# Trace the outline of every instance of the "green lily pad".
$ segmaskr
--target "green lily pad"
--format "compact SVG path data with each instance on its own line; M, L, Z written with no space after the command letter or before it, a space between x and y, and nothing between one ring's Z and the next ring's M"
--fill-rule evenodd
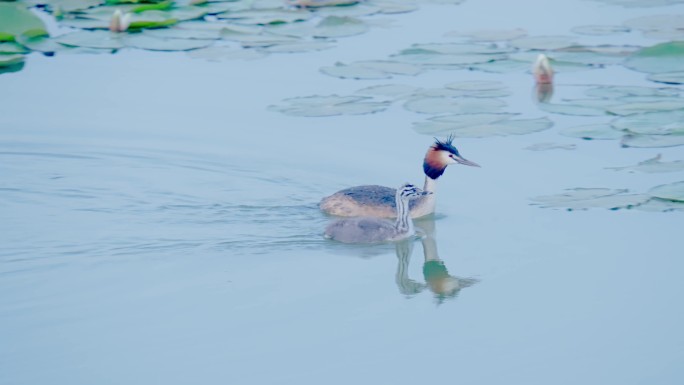
M227 60L254 60L263 58L268 55L264 52L252 49L239 49L222 46L210 46L212 47L200 48L195 50L187 51L189 57L197 59L203 59L208 61L217 62Z
M655 198L652 198L643 204L636 207L636 209L640 211L655 212L663 212L680 211L684 211L684 202L667 200Z
M482 63L477 63L468 65L469 69L492 73L504 73L521 72L530 69L530 63L516 60L511 60L506 57L504 57Z
M517 115L510 113L484 113L480 114L457 114L434 117L422 122L417 122L413 124L413 129L420 134L439 135L446 133L450 133L455 130L470 127L488 125L498 122L507 120Z
M414 44L409 48L401 51L398 55L431 54L456 55L499 55L513 52L513 49L507 47L488 44L470 43L428 43L426 44Z
M576 188L572 189L566 189L564 193L553 195L541 196L530 199L537 205L544 208L560 208L570 210L584 210L592 208L619 209L635 207L645 203L650 199L650 195L640 194L627 194L628 190L622 189L592 188Z
M136 34L132 34L124 35L121 40L126 46L141 49L157 51L186 51L206 47L212 44L214 41L193 39L182 39L162 38L148 35L144 33L140 33Z
M359 3L360 0L290 0L288 4L304 7L311 7L309 8L324 7L336 6L345 5L351 5Z
M684 181L683 181L657 186L649 190L649 194L657 198L674 201L684 202Z
M79 31L57 37L55 41L61 44L68 46L104 49L119 49L125 47L120 37L124 35L122 35L108 31Z
M676 41L672 42L664 43L659 44L639 50L626 60L625 65L628 67L637 71L649 73L674 72L684 71L684 41Z
M646 79L656 82L668 84L684 84L684 71L678 71L674 72L667 72L654 74L650 74Z
M620 143L624 147L649 148L670 147L684 145L684 135L625 135Z
M275 105L269 106L269 110L277 111L292 116L315 117L320 117L340 115L353 115L375 113L384 110L389 106L389 102L373 102L370 98L359 96L341 96L333 95L331 96L315 96L292 98L283 101L287 104L278 106Z
M618 139L622 137L623 133L614 129L610 124L594 124L590 125L586 125L565 128L558 131L561 135L589 140L605 140Z
M161 38L187 39L208 40L217 40L221 39L221 30L199 29L187 29L177 28L173 28L151 29L145 32L146 35Z
M239 24L260 25L280 24L285 23L291 23L308 20L313 16L307 11L295 10L291 11L279 9L263 9L261 10L251 10L235 12L229 12L218 14L218 18L234 20L234 22Z
M328 16L318 23L314 29L313 37L330 38L353 36L367 32L369 29L368 25L364 22L358 19L350 17Z
M502 108L506 106L506 102L496 99L470 98L450 98L428 97L422 97L409 100L403 105L407 110L420 113L431 114L454 113L490 113L499 112Z
M25 47L19 44L12 42L0 42L0 55L11 54L24 54L29 52Z
M24 35L30 37L43 36L48 35L43 21L27 9L23 4L17 3L8 3L0 2L0 41L14 41L18 35Z
M365 61L358 61L353 63L354 66L358 66L371 69L382 71L389 74L404 75L413 76L418 74L423 71L420 67L413 65L394 61L384 60L369 60Z
M17 37L17 42L29 49L33 51L48 53L52 53L60 51L67 49L67 47L58 43L57 43L55 39L48 36L28 37L22 35Z
M6 55L0 55L0 68L14 66L23 63L24 61L25 56L20 54L10 54Z
M648 159L638 163L638 165L618 167L612 167L606 168L619 171L624 170L632 172L655 173L662 173L682 171L684 170L684 161L679 160L668 162L661 162L661 154L658 154L656 157Z
M50 0L48 1L41 1L44 3L49 3L52 9L59 8L62 12L69 13L77 11L84 10L98 6L104 4L106 0Z

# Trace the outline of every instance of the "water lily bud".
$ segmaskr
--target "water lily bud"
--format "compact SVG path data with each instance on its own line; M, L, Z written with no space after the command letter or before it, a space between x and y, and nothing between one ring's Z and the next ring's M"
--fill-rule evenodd
M118 8L112 16L109 27L110 31L115 32L123 32L127 30L130 25L131 14L129 13L123 14Z
M533 66L533 72L536 82L540 84L551 84L553 79L553 70L550 64L548 57L544 54L540 54L537 58Z

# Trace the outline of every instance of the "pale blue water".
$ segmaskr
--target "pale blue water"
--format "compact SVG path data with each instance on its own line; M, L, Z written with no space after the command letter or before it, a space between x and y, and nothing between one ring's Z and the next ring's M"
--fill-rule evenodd
M457 7L426 5L417 13L391 16L397 26L342 40L334 50L296 55L273 55L258 61L203 62L183 55L128 51L110 55L30 56L23 71L0 75L0 225L0 384L316 384L450 382L485 384L680 384L684 378L684 314L682 310L682 212L656 213L628 210L556 211L531 206L528 198L576 187L628 188L637 192L682 179L682 174L629 174L604 169L636 163L660 153L668 160L683 159L681 147L654 149L621 149L616 141L581 141L557 135L557 128L596 120L554 115L555 128L533 135L457 140L460 153L483 168L451 166L439 182L437 217L418 225L434 228L434 243L416 241L413 245L341 246L322 239L321 232L328 220L315 206L322 196L354 184L375 183L394 186L406 181L422 183L421 158L433 138L416 134L410 127L416 116L396 106L381 114L314 119L289 117L265 109L287 97L317 94L346 94L368 85L389 83L341 80L319 74L318 68L335 62L382 58L412 43L439 41L443 33L456 29L524 27L532 34L568 34L571 27L586 24L615 24L642 14L684 13L683 7L627 9L587 1L547 2L469 1ZM395 81L433 88L457 80L498 80L512 88L508 110L538 117L529 73L502 75L463 71L435 71ZM562 84L614 84L654 86L641 74L618 68L560 74L554 99L570 92ZM440 258L451 276L479 281L449 297L439 296L426 284L425 259ZM523 148L542 141L578 145L575 151L528 151ZM629 43L647 44L637 36L629 36Z

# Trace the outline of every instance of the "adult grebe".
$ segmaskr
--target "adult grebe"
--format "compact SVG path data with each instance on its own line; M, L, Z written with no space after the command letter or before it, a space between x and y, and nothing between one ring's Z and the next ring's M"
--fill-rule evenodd
M395 189L376 185L365 185L344 189L322 199L319 205L320 209L328 214L339 216L367 216L389 218L396 216ZM445 141L436 140L426 153L423 164L423 168L425 175L424 191L433 193L410 202L410 217L415 218L433 213L435 209L436 180L442 175L449 164L457 163L470 166L479 167L479 165L463 158L453 144L453 137L449 136Z
M395 202L397 209L397 218L394 223L388 220L374 217L361 217L340 219L332 223L326 227L324 235L327 238L346 243L375 243L400 240L410 237L415 233L412 219L409 216L409 200L415 199L433 193L424 191L411 184L406 183L396 190Z

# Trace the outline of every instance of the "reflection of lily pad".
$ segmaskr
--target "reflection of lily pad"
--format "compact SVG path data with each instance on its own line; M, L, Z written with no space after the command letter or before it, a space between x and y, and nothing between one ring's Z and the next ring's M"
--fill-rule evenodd
M623 133L614 129L611 125L605 124L594 124L590 125L578 126L565 128L559 131L560 134L566 136L579 138L587 140L599 140L618 139L622 137Z
M635 207L646 202L650 199L650 195L640 194L626 194L627 190L622 189L592 188L577 188L573 189L567 189L564 193L553 195L535 197L531 199L537 205L544 208L561 208L569 210L581 210L594 208L618 209Z
M418 98L407 101L403 106L410 111L428 114L451 113L486 113L497 112L501 109L506 106L506 102L496 99L470 98L448 98L427 97L423 98Z
M684 170L684 161L679 160L668 162L661 162L661 154L658 154L656 157L648 159L638 163L638 165L618 167L611 167L607 169L620 170L635 171L647 173L658 173L675 172Z
M353 115L373 113L385 110L390 103L384 102L376 102L370 101L371 98L359 96L347 96L345 97L333 95L334 96L314 96L285 99L286 105L274 106L269 106L269 109L294 116L319 117L341 115Z
M657 186L651 189L648 193L653 196L662 199L670 200L675 201L684 201L684 180L679 182Z
M657 45L641 49L627 59L625 65L637 71L651 73L671 72L684 71L684 41L676 41L674 42L662 43Z

